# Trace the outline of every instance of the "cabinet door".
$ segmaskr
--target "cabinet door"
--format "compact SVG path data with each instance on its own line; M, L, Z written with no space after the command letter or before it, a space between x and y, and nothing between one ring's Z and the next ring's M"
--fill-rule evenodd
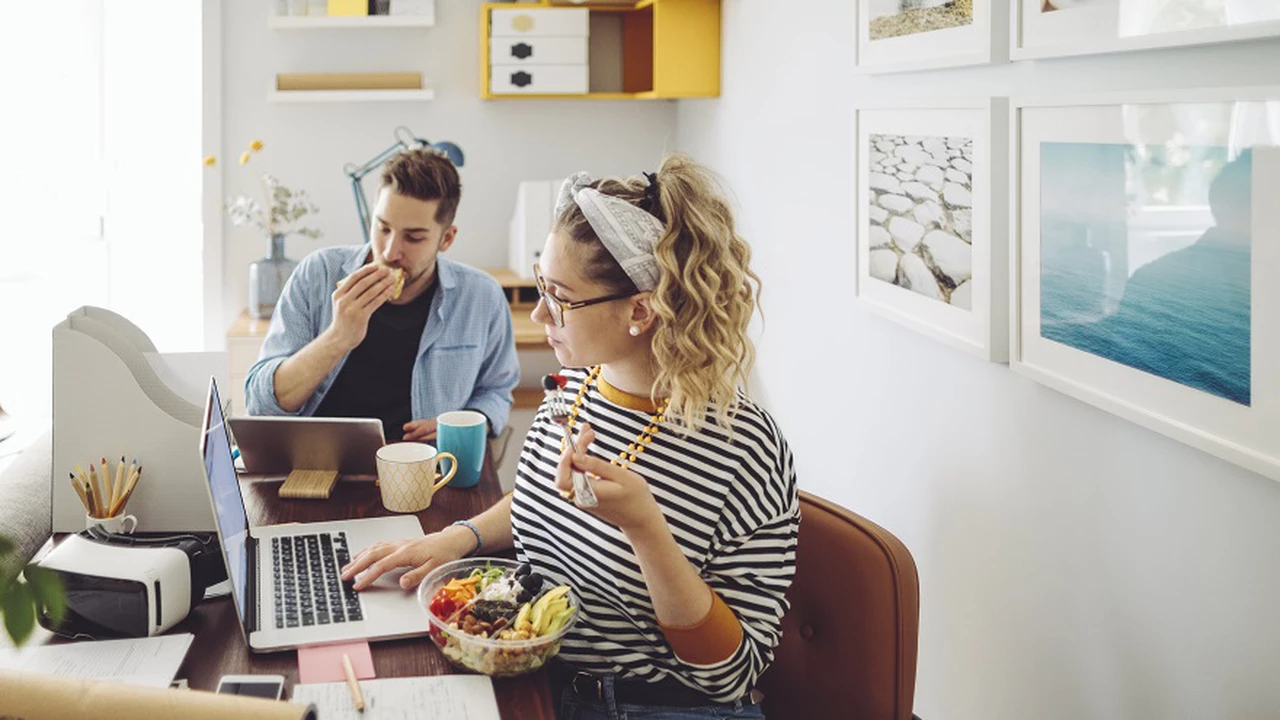
M491 69L491 92L498 94L586 94L588 90L588 69L586 65L495 65Z
M588 10L584 8L562 9L495 9L491 10L491 37L514 36L518 37L533 36L553 37L558 36L586 36L589 32L589 21Z
M588 44L586 36L576 37L496 37L491 39L490 60L495 65L586 65L588 60Z

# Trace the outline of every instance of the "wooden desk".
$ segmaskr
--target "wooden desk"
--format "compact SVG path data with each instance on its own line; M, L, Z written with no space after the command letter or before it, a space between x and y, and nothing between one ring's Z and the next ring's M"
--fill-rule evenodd
M185 677L192 688L212 691L223 674L282 674L290 691L298 679L297 655L292 651L256 655L249 652L229 596L201 603L173 632L191 632L196 636L177 677ZM282 480L245 480L241 486L252 526L390 515L381 504L379 492L372 482L341 481L328 501L281 500L276 493ZM375 642L370 645L377 677L409 677L458 673L425 635L419 638ZM443 488L434 495L432 506L418 515L425 533L437 531L455 520L474 516L502 498L497 474L488 455L478 485L470 489ZM544 670L522 677L493 680L499 707L503 720L552 720L555 712Z

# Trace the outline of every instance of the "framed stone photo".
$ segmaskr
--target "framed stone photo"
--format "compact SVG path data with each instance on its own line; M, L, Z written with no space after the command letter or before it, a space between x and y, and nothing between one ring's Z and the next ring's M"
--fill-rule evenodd
M856 0L856 23L855 62L858 71L868 73L907 71L1006 62L1008 58L1008 40L1009 0Z
M1280 481L1280 286L1270 280L1280 269L1280 87L1157 92L1015 100L1010 116L1014 135L1013 163L1017 170L1012 219L1016 239L1012 261L1012 369L1062 392L1256 472Z
M934 104L927 107L862 108L857 111L855 142L856 193L854 206L858 264L857 296L868 308L938 340L988 360L1003 363L1007 358L1007 242L1005 202L1007 195L1007 100L1000 99Z
M1276 0L1035 0L1012 0L1014 13L1011 23L1013 31L1010 55L1016 60L1158 48L1234 41L1280 35L1280 3Z

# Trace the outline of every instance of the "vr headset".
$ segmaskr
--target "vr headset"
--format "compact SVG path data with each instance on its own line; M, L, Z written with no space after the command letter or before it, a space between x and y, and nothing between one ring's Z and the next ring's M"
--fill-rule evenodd
M36 564L58 576L64 586L67 613L59 625L43 611L37 618L42 626L60 636L75 639L97 639L153 636L164 632L184 619L193 607L203 599L207 587L225 579L226 574L215 535L209 534L184 534L156 537L111 534L96 526L65 539Z

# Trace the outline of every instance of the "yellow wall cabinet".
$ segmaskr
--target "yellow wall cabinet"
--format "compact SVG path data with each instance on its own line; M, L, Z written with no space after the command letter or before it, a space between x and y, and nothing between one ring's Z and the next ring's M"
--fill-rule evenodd
M480 6L481 97L486 99L527 97L548 98L652 99L718 97L720 90L720 0L607 0L580 4L543 0L537 3L491 3Z

